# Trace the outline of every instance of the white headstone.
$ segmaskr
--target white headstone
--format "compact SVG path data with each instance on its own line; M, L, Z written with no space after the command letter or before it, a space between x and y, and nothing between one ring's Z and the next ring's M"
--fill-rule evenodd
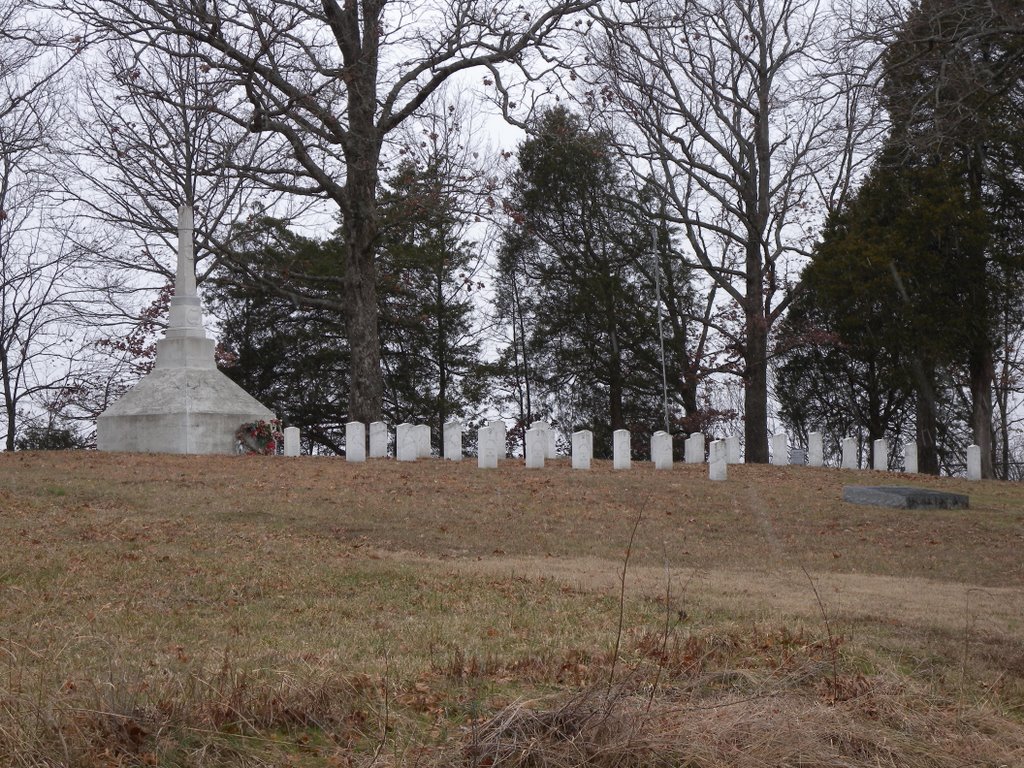
M888 441L883 438L873 441L873 469L877 471L887 471L888 467Z
M771 457L770 464L778 466L789 464L789 459L788 436L784 433L776 433L770 437L771 449Z
M740 464L740 441L739 436L733 435L726 438L726 455L727 463L734 464Z
M687 439L684 445L684 457L685 463L703 463L705 459L705 436L701 431L690 435Z
M526 431L525 438L525 455L526 467L529 469L539 469L544 467L545 456L547 444L547 440L545 430L536 428L531 428Z
M369 458L382 458L387 456L388 431L385 422L377 421L369 424Z
M399 461L415 461L418 456L416 426L410 423L403 423L396 426L396 459Z
M824 462L823 453L823 435L819 432L810 432L808 436L808 443L807 464L811 467L822 467Z
M903 453L904 459L904 472L914 474L918 473L918 452L916 442L904 443L904 449Z
M582 430L573 433L572 438L572 447L571 464L573 469L590 469L593 453L593 433L589 430Z
M283 455L287 457L296 457L300 455L300 431L298 427L286 427L283 431Z
M364 462L366 458L366 433L365 426L362 422L354 421L346 424L346 460L349 462Z
M617 470L631 468L631 446L630 431L623 429L613 431L613 468Z
M443 431L443 439L444 459L452 461L461 461L463 452L462 441L462 434L463 430L461 421L457 420L452 420L444 424Z
M974 481L981 480L981 448L977 445L972 444L967 449L967 479Z
M728 449L727 441L718 440L711 443L709 453L709 479L715 481L722 481L727 479Z
M554 430L548 422L540 420L532 422L531 428L543 430L545 437L545 452L546 458L552 459L556 457L556 443Z
M673 450L672 436L668 433L664 431L657 431L651 437L651 459L656 470L671 470L673 462Z
M496 438L497 442L496 448L498 458L503 459L507 457L507 426L504 421L500 420L499 421L489 422L488 426L495 428L495 433L498 437Z
M843 438L842 445L842 454L841 467L844 469L856 469L858 465L857 454L857 440L851 437Z
M502 437L503 432L502 425L492 424L479 428L478 433L478 468L485 469L492 469L497 468L499 455L503 455L504 441Z
M414 429L416 437L417 453L417 458L428 458L432 455L431 434L431 430L429 425L416 425Z

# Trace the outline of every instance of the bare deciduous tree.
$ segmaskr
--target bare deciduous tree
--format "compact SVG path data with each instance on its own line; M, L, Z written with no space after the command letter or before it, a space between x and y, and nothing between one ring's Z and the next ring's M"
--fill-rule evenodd
M594 5L597 0L543 0L529 7L517 2L370 0L97 0L75 2L56 0L54 7L87 23L93 35L125 37L169 56L180 56L180 38L196 44L191 58L231 79L245 96L249 108L243 113L233 105L211 105L220 113L254 132L268 132L285 145L298 167L258 165L236 169L279 191L331 199L340 213L343 244L344 303L351 354L350 418L369 421L380 416L382 396L374 250L378 239L377 202L379 169L389 136L412 116L442 84L472 69L508 64L526 71L537 57L546 56L569 15Z
M963 310L974 322L964 342L969 380L972 439L982 448L981 476L995 477L996 436L993 430L993 400L997 355L994 343L999 334L999 294L1008 290L1014 294L1024 267L1019 247L1024 193L1020 175L1024 144L1020 137L1024 111L1024 7L1011 0L927 0L891 14L895 36L884 57L884 91L892 122L892 141L908 164L946 162L960 169L971 203L983 206L990 224L990 244L962 254L959 276L969 288L968 304Z
M0 386L2 390L6 450L14 450L20 415L29 402L62 386L69 372L68 358L75 346L66 322L74 305L83 297L77 278L78 254L67 236L51 227L56 183L53 176L51 151L58 142L63 105L60 98L60 76L75 51L46 45L39 28L20 15L18 2L0 2Z
M731 342L745 387L745 445L747 462L767 462L769 335L793 296L796 263L808 255L824 213L836 207L847 193L850 179L864 160L863 145L873 139L864 89L857 87L858 70L834 55L835 20L819 0L658 0L648 3L622 3L597 15L600 33L592 35L594 86L591 96L622 117L631 130L621 139L624 147L660 184L669 203L668 219L682 227L696 262L740 311Z
M217 113L242 97L216 72L202 71L200 62L190 55L195 47L186 40L177 41L179 54L169 56L120 39L101 46L82 68L79 84L79 109L75 113L69 153L68 194L78 201L76 217L115 227L123 243L126 230L139 236L139 248L111 248L102 256L106 266L134 272L141 270L157 274L161 283L174 278L167 254L174 252L177 233L177 208L184 202L195 210L197 278L200 283L214 267L216 259L208 258L226 238L232 225L257 207L274 207L279 198L234 172L232 168L273 162L263 141Z

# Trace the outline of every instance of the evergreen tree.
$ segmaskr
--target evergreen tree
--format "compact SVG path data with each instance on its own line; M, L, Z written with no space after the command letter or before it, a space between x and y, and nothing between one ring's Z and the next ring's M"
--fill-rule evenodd
M533 136L521 144L508 207L509 218L499 259L499 309L510 325L512 341L504 351L502 366L515 372L512 388L519 407L519 429L535 418L547 415L566 430L587 427L595 432L597 453L610 450L612 430L629 427L638 446L653 430L664 426L658 332L651 275L653 216L645 212L639 192L628 185L613 156L608 135L587 131L578 117L559 107L544 114L534 127ZM690 370L686 343L666 344L671 360L673 406L696 404L691 392L696 383L682 374ZM673 298L686 302L687 274L674 259L673 286L680 290Z
M1024 269L1018 230L1013 226L1024 210L1024 188L1019 171L1024 152L1024 10L1019 3L993 3L988 0L921 0L912 6L884 58L884 102L892 117L891 151L904 166L940 165L953 174L964 190L968 206L985 211L987 239L968 238L974 249L961 248L949 274L968 288L960 311L970 322L960 340L970 396L972 438L982 449L982 475L994 476L993 389L1000 306Z
M235 251L216 273L208 295L220 322L219 367L230 377L282 418L286 426L298 426L309 450L342 453L344 425L348 420L347 378L349 359L343 316L334 309L327 295L338 278L332 274L337 259L331 252L337 245L331 240L320 242L298 236L273 218L257 217L235 231Z
M465 224L460 222L456 198L444 169L445 157L431 156L423 166L411 159L401 164L388 183L389 190L381 195L382 233L379 262L379 293L382 298L382 343L385 378L385 408L396 421L414 420L430 424L440 446L443 423L452 419L473 420L484 395L486 379L481 358L481 336L476 326L474 298L484 286L477 278L475 247L463 237Z
M942 386L972 331L973 320L962 312L971 290L957 271L965 252L975 252L986 240L985 214L969 200L955 171L938 165L914 167L891 162L884 154L854 199L828 222L822 241L802 277L800 298L786 325L785 350L779 369L779 394L784 419L798 425L806 413L826 417L821 425L850 429L853 423L866 428L869 441L898 433L905 418L904 403L914 394L920 470L937 473L948 437Z
M223 370L292 426L298 426L312 448L341 453L344 424L353 418L346 385L350 360L344 316L337 304L336 292L345 275L338 273L337 236L320 242L301 237L270 217L255 217L237 230L233 250L218 272L211 294L221 325L220 363ZM384 417L393 423L411 420L432 424L438 445L443 423L453 418L472 420L484 393L486 379L480 357L480 336L475 324L474 296L482 286L475 278L472 245L460 236L461 226L442 158L435 156L436 164L421 167L412 161L402 164L381 195L378 294L385 392Z
M1011 326L1019 300L1012 290L1024 274L1019 223L1024 215L1024 190L1019 173L1024 131L1024 13L1018 5L974 0L921 0L911 5L883 59L884 77L882 99L893 123L885 147L857 196L829 225L802 282L804 293L787 324L786 358L779 369L784 415L795 422L808 412L821 412L835 394L815 386L836 387L843 381L848 403L843 419L855 418L872 437L900 426L899 408L888 413L884 403L898 401L902 392L913 392L920 468L930 472L960 464L964 440L961 423L969 423L972 440L983 447L983 475L992 477L994 350L1016 334ZM797 402L801 387L813 404Z

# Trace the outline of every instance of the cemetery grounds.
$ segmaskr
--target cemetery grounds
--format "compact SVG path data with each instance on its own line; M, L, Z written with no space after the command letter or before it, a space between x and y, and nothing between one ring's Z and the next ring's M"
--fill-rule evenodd
M634 766L1021 766L1024 760L1024 487L1017 484L795 467L729 466L729 480L712 484L704 464L657 472L645 461L618 473L599 460L591 471L573 471L564 459L533 471L510 459L495 470L478 470L475 461L353 464L330 458L168 456L56 452L0 454L0 765L139 766ZM969 511L906 511L841 503L843 484L909 484L971 495Z

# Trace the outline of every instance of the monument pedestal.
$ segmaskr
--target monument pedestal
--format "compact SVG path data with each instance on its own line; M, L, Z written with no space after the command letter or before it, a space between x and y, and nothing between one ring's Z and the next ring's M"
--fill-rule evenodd
M275 415L217 369L214 358L214 341L207 337L202 322L202 311L196 289L192 248L192 211L184 205L179 211L179 247L176 283L165 338L157 342L157 354L154 369L97 419L97 448L107 451L182 453L191 454L229 454L235 452L235 432L242 423L274 419Z

